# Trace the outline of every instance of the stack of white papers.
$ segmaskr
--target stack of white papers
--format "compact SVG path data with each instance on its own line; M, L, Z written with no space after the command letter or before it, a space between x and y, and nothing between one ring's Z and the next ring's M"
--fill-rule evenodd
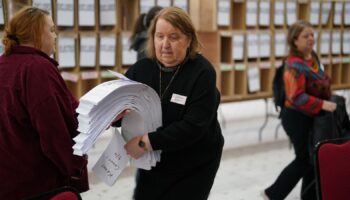
M73 147L75 155L81 155L86 154L89 149L94 145L99 135L105 131L110 125L115 117L126 109L130 109L130 113L125 116L122 120L121 134L117 131L110 142L118 145L109 151L116 151L120 157L118 160L130 159L130 165L138 168L149 169L157 163L160 159L160 151L151 151L147 152L141 157L136 160L129 158L123 150L125 142L137 136L143 135L147 133L152 132L162 125L161 112L161 104L158 94L151 88L144 84L130 80L123 76L122 79L105 82L95 87L79 99L80 103L77 109L79 126L78 127L79 135L73 139L76 143ZM100 159L107 158L103 154ZM109 153L107 148L104 154Z

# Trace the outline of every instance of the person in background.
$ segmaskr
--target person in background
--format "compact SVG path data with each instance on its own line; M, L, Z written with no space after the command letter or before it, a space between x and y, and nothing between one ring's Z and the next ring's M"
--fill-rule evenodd
M266 199L279 200L285 199L298 182L302 178L301 199L306 200L312 200L316 199L316 193L314 179L314 171L310 156L308 149L309 141L309 136L313 123L313 118L325 111L332 112L336 109L336 104L329 100L331 96L330 80L323 68L317 56L313 51L313 47L315 43L313 26L308 22L304 21L298 21L289 28L287 40L289 47L289 54L285 61L284 81L286 98L284 108L281 112L282 125L293 145L295 153L295 159L285 167L273 184L265 190L263 194Z
M81 192L89 190L87 172L87 160L83 157L73 155L73 139L77 134L77 116L75 111L78 103L67 87L58 70L58 63L50 57L54 52L56 33L55 26L51 17L47 11L33 7L26 7L14 14L5 29L3 41L5 52L0 58L0 171L0 199L22 199L40 194L62 186L71 186Z
M158 6L154 6L146 13L148 14L144 13L140 14L134 25L133 31L129 41L131 42L130 49L136 50L137 54L137 60L141 59L145 57L146 57L145 50L145 48L148 36L147 37L147 32L152 20L156 15L162 8L163 7Z
M134 196L136 200L162 200L181 199L202 200L207 199L213 184L220 163L224 142L217 116L217 111L220 101L220 94L216 87L216 73L214 67L203 55L199 54L200 44L195 29L189 16L182 9L174 7L168 7L162 9L152 22L148 34L149 41L146 47L147 57L138 61L126 71L126 76L133 80L143 83L151 87L158 93L161 100L163 126L158 128L155 132L145 133L128 141L125 148L129 155L137 159L147 151L162 150L160 162L150 170L140 170Z

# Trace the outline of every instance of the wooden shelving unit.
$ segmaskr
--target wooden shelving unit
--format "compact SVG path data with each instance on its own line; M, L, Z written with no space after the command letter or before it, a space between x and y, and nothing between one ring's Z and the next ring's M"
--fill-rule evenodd
M316 41L315 50L320 57L326 72L332 77L332 89L350 89L350 2L346 0L155 0L151 1L133 0L73 0L69 1L53 0L2 0L2 6L4 23L0 25L0 35L2 35L4 26L10 15L24 5L34 5L44 8L49 9L58 28L57 52L54 56L60 63L60 70L69 87L75 96L79 98L93 87L105 81L114 79L107 70L112 70L124 72L136 61L136 53L129 50L128 40L132 27L140 13L145 11L154 5L168 6L177 5L189 12L203 45L202 53L214 64L217 74L217 85L222 95L222 102L242 101L246 100L268 98L272 96L272 79L276 68L281 65L283 57L287 54L286 41L287 28L298 19L308 20L314 25Z

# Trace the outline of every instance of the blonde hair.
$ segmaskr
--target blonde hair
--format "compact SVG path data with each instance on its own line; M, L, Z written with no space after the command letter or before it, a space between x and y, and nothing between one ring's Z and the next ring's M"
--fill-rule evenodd
M49 14L49 12L45 10L39 8L31 7L24 7L13 16L10 20L5 29L4 36L2 42L5 48L5 54L10 54L12 46L16 45L27 44L33 44L35 48L40 49L42 46L42 38L43 32L46 22L46 18Z
M163 8L155 17L152 21L148 32L148 39L146 49L146 54L151 58L155 59L156 57L154 43L154 38L155 30L158 19L164 19L174 27L181 31L181 32L189 37L191 41L190 45L188 48L188 53L190 58L194 58L195 56L199 51L201 47L201 45L198 39L197 33L189 16L185 11L180 8L174 7L166 7L168 8Z

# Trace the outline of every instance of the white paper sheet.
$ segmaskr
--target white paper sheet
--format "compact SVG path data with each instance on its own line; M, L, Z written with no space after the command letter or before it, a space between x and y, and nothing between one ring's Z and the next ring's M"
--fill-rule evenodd
M292 1L288 1L286 2L287 14L287 24L290 25L294 24L295 23L297 18L296 13L296 2L294 0Z
M116 52L116 38L113 36L101 36L100 41L100 53L99 51L100 59L100 65L103 66L114 66L116 62L115 59L116 55L115 50Z
M51 0L33 0L32 2L32 6L35 7L40 8L49 12L52 17L52 9Z
M74 26L74 4L73 0L57 0L56 7L57 5L57 26L66 26L70 27Z
M175 6L181 8L187 12L188 12L188 1L186 0L173 0L173 6Z
M342 23L342 18L343 14L342 16L343 6L343 2L335 2L334 5L334 12L335 10L334 14L333 23L335 25L339 25L339 27Z
M322 8L322 12L321 10L322 16L322 24L325 25L327 24L330 14L330 12L332 4L331 2L322 2L321 4Z
M158 0L157 3L158 6L165 7L170 7L171 5L171 0Z
M123 118L121 125L122 137L125 142L137 136L143 135L147 133L152 132L162 125L161 106L158 94L150 87L141 83L125 79L115 80L102 83L93 88L80 98L80 103L76 111L78 114L78 131L81 133L72 139L76 142L73 147L75 155L81 155L86 154L96 141L99 136L106 130L117 115L127 109L131 112ZM138 168L149 169L157 163L160 159L160 151L148 151L140 159L130 159L130 165ZM115 72L114 74L119 74Z
M127 166L129 158L124 148L125 142L118 130L114 127L114 132L111 140L108 146L93 167L92 170L96 175L98 177L106 183L107 185L112 186L116 181L119 176L125 168Z
M274 5L275 5L274 22L274 24L280 26L284 25L284 12L285 14L284 2L277 1Z
M79 1L78 10L78 16L79 26L95 26L95 0L81 0Z
M350 2L345 2L344 5L344 25L350 25Z
M129 48L130 46L129 34L122 34L122 65L130 65L134 64L137 60L137 52L134 50Z
M247 33L247 44L248 54L248 58L257 58L259 54L259 48L258 46L259 42L259 38L258 33Z
M229 26L230 24L230 0L219 0L218 3L218 9L217 24L220 26Z
M116 25L116 19L117 15L116 14L116 1L114 0L102 0L104 1L100 1L100 25L104 26L107 25Z
M2 1L0 1L0 24L3 25L4 25L5 20L4 19L4 9Z
M269 33L260 33L259 38L259 57L263 58L272 56L271 55L271 37Z
M258 5L257 1L253 0L254 1L250 1L246 2L246 25L249 26L255 26L257 25L257 21Z
M341 52L341 35L340 31L333 31L332 34L332 39L331 44L332 54L340 54Z
M259 66L249 66L248 69L247 73L248 79L248 88L249 92L256 92L260 90L260 71L258 67Z
M233 60L243 60L244 56L244 45L245 47L244 39L244 35L242 34L234 34L233 36L232 45L233 49L232 50L232 56Z
M310 5L310 23L313 25L318 25L319 23L319 16L320 6L320 2L311 2Z
M140 2L140 13L147 13L152 7L156 5L155 2L155 0L143 0L138 2Z
M330 53L330 40L331 42L330 32L328 31L323 30L321 34L320 47L320 51L322 55L325 55Z
M96 67L96 37L92 36L81 36L80 39L80 66L83 67Z
M270 24L270 2L268 1L260 1L259 6L260 11L259 14L259 25L264 26L269 26Z
M75 55L75 38L71 37L59 36L58 39L58 53L59 57L58 61L60 65L58 66L61 68L69 68L74 67L76 66Z
M318 40L319 34L318 30L314 30L314 39L315 43L313 49L316 53L318 48L319 47L319 43Z
M350 31L344 31L343 34L342 50L342 53L345 54L350 54Z
M275 35L275 55L278 57L282 57L286 55L286 33L282 32L276 32Z

